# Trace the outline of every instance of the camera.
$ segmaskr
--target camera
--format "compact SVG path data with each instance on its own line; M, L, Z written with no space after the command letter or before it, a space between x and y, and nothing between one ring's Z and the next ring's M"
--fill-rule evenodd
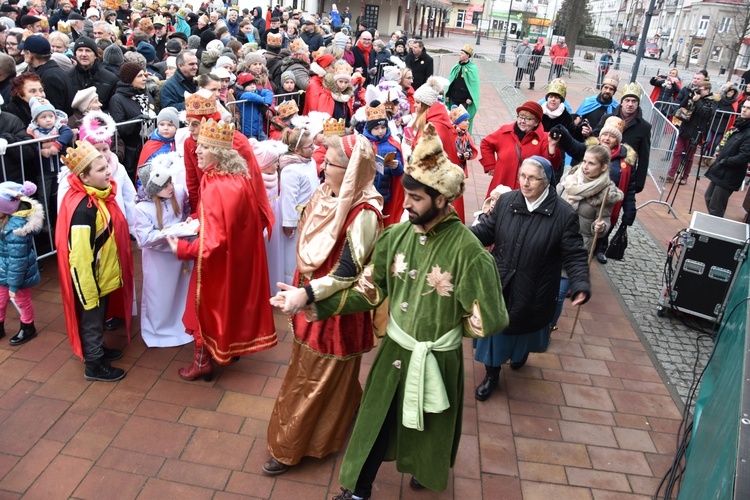
M553 129L549 133L550 138L551 138L554 140L558 140L561 138L562 134L558 131Z

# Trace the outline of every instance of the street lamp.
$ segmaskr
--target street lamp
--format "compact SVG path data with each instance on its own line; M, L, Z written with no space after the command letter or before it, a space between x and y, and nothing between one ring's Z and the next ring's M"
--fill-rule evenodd
M505 63L505 57L506 53L510 22L512 6L512 0L509 0L509 8L508 15L506 23L506 28L504 38L502 44L501 52L498 59L498 62Z
M479 23L476 23L476 28L477 34L476 45L478 46L480 45L481 37L481 29ZM483 1L482 18L485 14L486 0Z

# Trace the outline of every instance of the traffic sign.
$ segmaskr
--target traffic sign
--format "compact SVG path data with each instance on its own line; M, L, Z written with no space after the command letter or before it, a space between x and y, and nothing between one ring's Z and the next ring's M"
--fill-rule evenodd
M679 43L682 44L683 42L683 38L681 38L683 37L679 38Z

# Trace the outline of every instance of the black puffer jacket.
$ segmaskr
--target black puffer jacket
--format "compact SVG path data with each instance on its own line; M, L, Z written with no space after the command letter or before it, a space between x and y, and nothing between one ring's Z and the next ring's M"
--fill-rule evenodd
M547 197L535 211L529 212L524 198L520 190L512 191L501 196L490 214L471 230L485 246L494 245L492 252L498 267L510 323L503 333L513 335L534 332L550 324L556 307L562 268L566 270L570 280L572 296L584 291L587 301L590 296L590 286L587 256L580 233L578 216L570 205L558 197L553 189L549 188Z
M90 69L83 69L78 65L69 70L68 75L71 81L71 95L75 95L78 91L92 86L96 87L99 101L101 102L104 110L108 110L110 98L114 95L115 89L120 78L107 70L100 67L100 62L96 60Z
M747 166L750 162L750 120L742 120L738 119L735 123L736 130L727 138L725 145L719 150L719 155L712 166L705 176L718 186L735 191L739 190L746 175Z
M117 124L143 117L144 113L140 105L135 98L136 95L144 95L148 96L149 106L154 111L154 104L152 99L145 89L141 90L123 82L118 82L116 93L112 98L110 104L110 114ZM118 126L118 131L125 145L140 145L141 141L141 123L130 124Z

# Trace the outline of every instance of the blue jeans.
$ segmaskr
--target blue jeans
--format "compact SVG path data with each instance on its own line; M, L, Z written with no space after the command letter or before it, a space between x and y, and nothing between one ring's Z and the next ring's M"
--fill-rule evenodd
M563 310L564 303L565 299L570 287L569 279L566 277L561 277L558 297L557 306L555 313L551 322L551 326L556 326L559 318Z

